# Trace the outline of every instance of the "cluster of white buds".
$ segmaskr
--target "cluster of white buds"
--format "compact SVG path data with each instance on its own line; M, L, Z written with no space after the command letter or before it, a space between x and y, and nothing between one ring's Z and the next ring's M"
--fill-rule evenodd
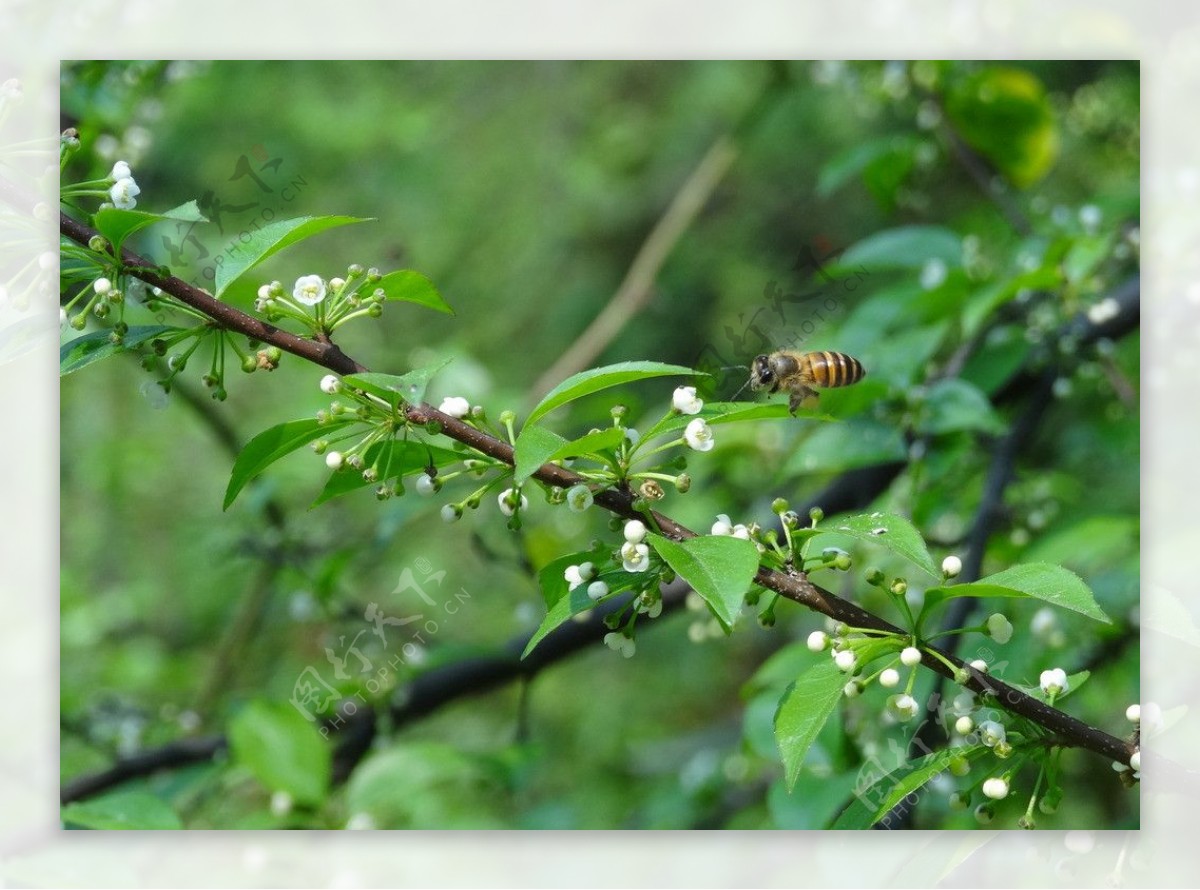
M140 189L133 177L129 164L124 161L117 161L112 169L109 178L112 183L109 194L114 206L119 209L132 209L137 206L136 196L140 194Z

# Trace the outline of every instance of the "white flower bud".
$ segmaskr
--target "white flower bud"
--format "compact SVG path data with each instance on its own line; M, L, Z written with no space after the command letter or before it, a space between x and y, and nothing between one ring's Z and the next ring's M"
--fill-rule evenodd
M624 536L627 542L631 544L637 544L642 542L645 538L647 534L647 527L639 520L634 519L627 522L624 527Z
M900 675L898 671L893 668L887 668L880 673L879 680L881 686L888 688L892 688L898 685L900 681Z
M344 459L343 454L337 451L329 451L325 456L325 460L327 467L334 470L338 469L343 465Z
M843 650L836 653L834 657L835 663L841 671L848 672L854 669L857 660L855 654L849 650Z
M599 580L591 583L587 590L588 597L593 601L597 601L608 595L609 591L608 585L604 582Z
M439 411L457 419L465 417L470 411L470 403L465 398L459 397L445 397L439 407Z
M959 575L962 569L962 561L958 556L950 555L945 558L942 563L942 572L945 578L953 578Z
M922 659L922 653L917 647L910 646L901 651L900 658L901 662L906 666L911 667L920 663Z
M982 791L985 796L994 800L1000 800L1006 798L1009 792L1009 783L1005 778L994 777L985 780L982 787Z
M829 638L825 632L821 631L814 631L807 637L807 648L813 652L821 652L828 646Z
M320 389L325 393L331 395L335 394L340 391L341 386L338 378L334 375L325 375L320 382Z

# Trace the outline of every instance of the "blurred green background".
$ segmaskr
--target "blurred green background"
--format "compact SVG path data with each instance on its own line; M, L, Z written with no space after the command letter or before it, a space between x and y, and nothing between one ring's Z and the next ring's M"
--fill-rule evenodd
M1067 319L1096 305L1137 270L1139 73L1137 63L526 62L484 63L81 62L63 65L63 124L77 127L85 146L63 181L104 176L117 158L130 161L142 190L137 207L160 212L196 197L213 222L190 231L153 228L133 246L203 285L221 248L260 220L332 213L374 218L284 251L235 287L227 299L245 308L262 281L342 274L349 263L426 273L458 313L451 318L401 304L346 328L339 345L375 371L394 373L451 358L430 396L463 395L491 412L528 409L539 380L611 300L649 234L713 144L725 138L736 154L667 254L644 304L589 364L645 359L693 365L702 354L739 364L802 333L805 347L853 352L869 368L868 382L821 398L834 423L793 420L719 427L717 450L690 458L691 492L669 494L660 509L701 532L721 513L768 525L773 497L804 504L847 469L904 463L885 491L858 506L909 514L937 557L960 550L980 498L992 448L1022 404L1005 396L1024 369L1062 368L1043 426L1019 461L983 569L1040 559L1081 573L1116 624L1105 628L1065 612L1035 635L1033 602L1005 603L1018 635L998 654L1004 679L1033 684L1043 668L1096 666L1066 710L1115 734L1138 691L1138 335L1071 351L1054 334ZM405 568L446 570L443 588L470 594L428 641L421 670L493 650L537 626L544 609L531 569L612 533L598 509L579 516L535 502L520 534L509 533L491 502L452 527L437 518L444 497L375 501L366 490L308 511L328 472L307 450L276 465L225 514L220 505L233 457L213 433L227 423L237 440L326 406L318 369L286 356L278 372L230 380L228 402L209 403L189 368L199 408L175 392L164 408L140 394L152 380L133 360L113 359L62 380L62 773L64 782L179 738L224 731L240 716L286 701L305 666L325 666L324 649L360 631L369 601L395 616L414 604L392 595ZM776 627L763 631L749 612L733 637L694 642L705 619L690 610L649 623L629 661L598 645L518 685L459 701L394 734L385 726L349 781L286 800L245 758L224 756L128 784L162 798L189 828L286 827L740 828L819 827L847 800L860 766L905 744L905 727L883 725L881 694L854 701L825 732L795 793L784 792L770 722L781 686L745 684L770 654L823 625L818 617L783 603ZM1094 754L1067 754L1067 799L1043 827L1136 828L1137 801ZM902 571L881 553L854 547L863 562L822 582L888 616L890 606L865 591L859 567ZM563 410L554 425L565 436L605 424L615 393ZM621 390L619 400L650 424L668 402L672 383ZM921 805L917 827L973 827L937 793ZM786 294L836 294L837 307L812 325L811 300L773 306L763 293L776 285ZM938 374L962 360L962 390L937 389ZM864 270L851 293L836 266ZM1012 825L1023 804L1011 799L1000 819ZM796 268L810 251L828 264Z

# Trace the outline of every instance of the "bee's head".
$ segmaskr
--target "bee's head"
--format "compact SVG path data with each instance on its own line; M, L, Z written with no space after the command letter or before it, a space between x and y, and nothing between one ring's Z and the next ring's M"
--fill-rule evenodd
M769 357L764 354L757 355L751 364L750 385L752 390L758 390L771 387L775 382L776 376L770 365Z

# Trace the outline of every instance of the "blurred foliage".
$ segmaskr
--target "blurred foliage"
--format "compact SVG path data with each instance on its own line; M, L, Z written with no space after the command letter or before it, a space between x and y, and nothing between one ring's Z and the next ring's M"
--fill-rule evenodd
M867 508L908 514L940 557L963 548L995 444L1023 403L998 397L1028 372L1060 367L1054 401L1008 488L983 573L1038 559L1079 571L1116 624L1103 627L1067 611L1031 627L1040 603L1004 602L1017 633L1007 646L969 637L965 655L987 657L1006 680L1033 683L1045 667L1079 668L1111 641L1111 653L1067 710L1117 735L1124 706L1138 698L1138 336L1081 348L1056 336L1064 321L1102 301L1137 268L1139 72L1136 62L932 63L487 63L71 62L62 67L62 113L86 146L64 174L72 180L104 176L118 158L134 165L142 208L162 211L196 198L212 224L145 229L129 245L209 288L223 247L272 220L324 213L376 218L282 252L224 296L246 308L262 280L339 275L349 263L428 274L457 314L454 318L402 305L347 330L341 347L376 371L396 373L451 358L429 396L462 395L496 413L535 404L530 386L606 305L652 226L714 139L732 131L739 155L696 221L673 248L645 309L605 347L596 364L639 359L723 368L779 347L849 351L869 369L862 385L822 395L821 411L839 422L767 421L719 427L716 451L690 457L691 493L667 495L664 512L705 532L718 512L767 525L774 497L804 502L845 469L904 462L897 479ZM287 702L301 673L353 638L375 663L387 657L362 617L371 602L392 616L422 605L395 592L404 571L441 576L437 614L409 665L380 682L333 681L338 693L382 702L415 671L489 651L536 627L544 611L533 570L608 533L608 518L534 504L520 533L508 532L491 502L452 528L437 519L443 498L405 497L380 505L364 490L306 512L328 474L320 458L294 456L273 467L225 514L220 505L233 461L208 415L232 425L238 441L324 406L319 370L287 356L276 373L231 381L228 403L198 408L176 394L158 411L135 360L109 359L62 380L61 764L64 780L101 769L117 757L200 732L229 731L233 749L213 762L138 780L73 812L80 826L107 827L142 811L155 824L171 822L145 791L168 803L188 827L808 828L825 826L853 792L857 770L905 747L905 728L884 722L879 689L850 702L821 732L789 795L771 729L776 702L811 654L788 647L822 622L784 603L770 631L745 614L734 636L710 640L700 613L665 617L645 628L633 660L599 647L544 670L530 685L457 702L392 735L387 727L346 783L327 783L329 747ZM1093 754L1064 756L1066 799L1042 827L1136 828L1137 801ZM854 571L816 579L887 617L891 604L859 580L867 565L902 572L883 552L856 544ZM615 390L572 404L551 422L565 436L604 424ZM958 140L988 169L988 180L1030 223L1022 233L954 157ZM662 409L673 384L644 381L619 394L634 418ZM924 797L917 827L973 827L938 792ZM748 681L772 653L791 659L777 677ZM1012 825L1023 804L1012 795L997 823ZM745 379L738 370L718 379L726 397ZM965 360L955 380L937 377L957 356Z

